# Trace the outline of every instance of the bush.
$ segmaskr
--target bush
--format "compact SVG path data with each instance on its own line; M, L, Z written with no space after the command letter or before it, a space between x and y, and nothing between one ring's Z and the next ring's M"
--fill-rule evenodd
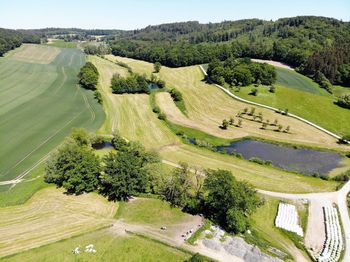
M173 99L175 102L182 101L183 98L181 92L174 88L170 90L170 94Z
M159 107L160 106L154 106L152 110L154 113L159 114L161 111Z
M102 104L103 100L102 99L101 93L97 90L95 90L94 93L94 97L98 102L98 103Z
M276 91L276 87L273 85L271 85L269 89L270 94L271 93L275 93Z
M253 88L249 94L255 96L257 96L258 92L258 89L257 88Z
M86 62L86 63L81 69L78 75L79 81L79 82L84 88L92 90L95 90L97 85L98 81L99 74L97 68L90 62Z
M125 78L121 77L119 74L115 74L112 79L111 82L111 86L113 93L119 94L128 93L149 93L150 91L149 89L147 80L145 76L137 74L132 73L132 74Z
M350 110L350 93L346 93L348 94L343 94L343 95L339 97L336 103L338 105L345 108L349 108Z
M167 118L165 113L162 112L158 114L158 119L162 120L166 120Z
M272 165L272 162L268 160L264 160L256 157L253 157L248 160L251 162L256 163L262 165L268 165L268 166Z

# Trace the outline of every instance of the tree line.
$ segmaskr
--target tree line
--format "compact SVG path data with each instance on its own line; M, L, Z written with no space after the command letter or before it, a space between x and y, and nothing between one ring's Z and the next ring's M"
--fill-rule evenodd
M259 63L253 62L249 59L235 59L231 57L222 62L217 59L209 63L207 72L210 79L217 83L223 85L225 82L231 86L247 86L254 83L255 84L272 85L276 80L276 72L274 67L265 63Z
M149 94L151 89L149 85L155 85L159 88L164 88L166 84L165 81L162 80L153 74L152 73L149 79L145 76L147 75L142 75L135 73L131 71L129 75L127 77L123 77L119 74L118 73L114 74L111 80L111 84L112 92L116 94L131 93L129 94L140 93L145 93Z
M349 23L326 17L301 16L281 19L274 22L254 19L224 22L213 24L201 24L194 22L166 24L158 26L153 26L140 30L135 30L123 33L116 39L109 42L115 55L127 56L152 62L158 61L165 65L175 67L209 62L215 58L223 60L231 56L270 59L284 62L297 67L303 66L314 52L335 46L339 43L349 42L350 38Z
M313 53L308 59L306 64L302 72L314 78L314 80L321 84L322 78L328 80L332 84L337 84L346 86L350 87L350 46L349 42L347 43L340 43L336 45L321 51Z
M23 30L14 30L4 29L0 28L0 56L3 56L5 53L18 47L23 43L40 43L41 38L41 34L32 33L31 31Z
M101 159L95 154L91 146L96 138L89 136L84 129L74 129L72 133L56 151L52 153L46 163L44 180L48 183L53 183L66 189L68 193L75 194L96 191L112 201L126 201L132 196L147 193L154 194L189 213L196 214L202 214L227 230L236 233L243 232L249 227L250 215L263 203L252 186L245 182L237 181L230 171L222 170L208 170L202 171L196 170L183 163L168 175L164 174L161 170L161 159L156 152L146 150L140 143L127 141L118 135L113 136L112 142L116 151L110 153Z

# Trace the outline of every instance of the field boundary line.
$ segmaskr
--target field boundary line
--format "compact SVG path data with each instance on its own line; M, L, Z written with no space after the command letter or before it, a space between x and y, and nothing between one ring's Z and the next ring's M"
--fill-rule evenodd
M229 91L229 90L222 86L217 84L213 85L217 87L223 91L231 97L241 102L247 103L253 105L262 107L271 110L275 112L280 110L276 108L269 106L244 99L235 95ZM341 139L342 137L314 123L296 115L291 113L288 113L288 117L289 116L305 123L312 126L321 131L337 139ZM209 77L207 73L202 66L203 65L199 65L200 68L205 77ZM346 141L346 143L350 144L350 141Z

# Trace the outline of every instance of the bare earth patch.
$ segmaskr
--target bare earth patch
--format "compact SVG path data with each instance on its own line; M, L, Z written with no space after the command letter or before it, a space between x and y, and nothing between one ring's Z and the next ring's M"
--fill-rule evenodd
M279 62L271 60L255 59L250 59L254 62L262 63L266 63L272 65L276 67L284 68L286 69L293 70L295 69L286 64Z

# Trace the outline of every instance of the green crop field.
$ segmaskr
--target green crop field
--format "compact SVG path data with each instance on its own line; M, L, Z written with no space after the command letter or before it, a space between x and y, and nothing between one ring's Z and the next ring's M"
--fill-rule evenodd
M331 131L341 135L350 134L350 110L335 105L336 97L333 95L329 94L324 90L320 88L310 79L295 72L284 69L277 69L278 75L278 80L276 84L276 93L270 93L268 89L269 88L259 87L259 92L257 96L249 95L252 87L244 87L238 92L234 93L243 98L278 108L284 109L288 108L290 112L305 118ZM335 87L336 94L344 93L346 89L341 87Z
M102 123L104 119L104 113L101 106L96 102L91 91L84 90L77 85L77 73L85 61L83 53L76 49L60 49L46 46L30 45L31 52L27 52L26 47L14 51L8 56L0 59L0 130L2 144L0 150L0 181L11 180L24 174L38 163L54 148L60 143L73 127L84 127L91 131L96 130ZM33 51L46 53L40 58L40 62L33 63ZM1 187L2 191L8 187Z
M49 43L48 41L47 45L60 48L76 48L78 44L77 42L67 42L61 39L49 39Z
M132 235L118 235L108 228L80 236L55 243L25 252L3 259L4 262L19 261L62 261L66 262L73 261L94 261L98 262L113 261L127 261L131 262L148 261L159 261L179 262L188 259L190 255L179 250L167 246L158 242ZM87 253L82 253L78 255L73 255L71 251L77 246L81 246L82 250L84 251L85 245L93 244L97 252L95 254Z
M327 95L327 91L323 89L319 88L318 84L317 84L309 78L289 69L280 68L276 67L277 79L276 83L277 85L281 85L287 87L293 88L315 94L323 95Z

